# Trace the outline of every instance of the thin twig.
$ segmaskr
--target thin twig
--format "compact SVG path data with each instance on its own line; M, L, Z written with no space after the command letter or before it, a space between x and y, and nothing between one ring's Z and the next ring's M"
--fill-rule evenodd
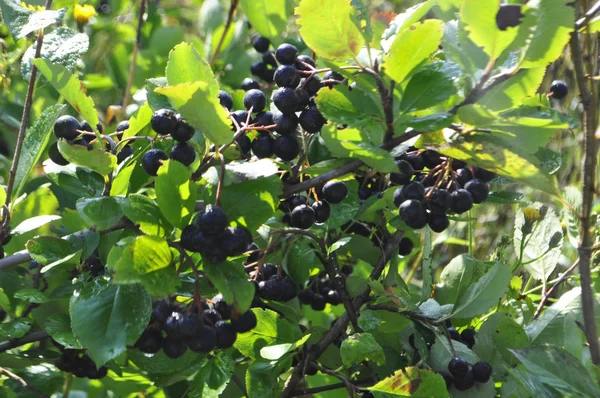
M390 89L387 88L384 81L379 74L370 68L366 68L365 72L374 78L376 83L381 100L385 117L386 131L384 143L387 143L391 141L394 135L394 123L393 100L393 93L395 82L391 80Z
M48 396L40 391L36 388L30 385L22 378L8 370L2 367L0 367L0 374L5 374L6 376L22 385L23 387L39 396L39 397L48 398Z
M343 376L336 372L320 365L314 362L311 365L321 372L328 375L338 378L345 386L348 391L349 398L353 397L357 390L353 383L347 377Z
M244 396L248 396L248 394L247 392L244 384L237 375L233 374L232 375L232 379L242 392Z
M28 84L27 92L20 126L19 130L13 159L9 173L9 178L6 191L6 205L8 206L11 202L11 197L14 184L24 141L33 101L33 96L38 70L35 64L32 61L32 66L30 78ZM44 29L40 29L38 33L34 59L40 58L44 34ZM46 0L45 9L49 10L53 0ZM9 217L9 213L5 213L5 217Z
M533 319L537 319L541 313L542 310L548 300L556 290L567 278L579 265L579 257L561 276L557 281L543 296L539 304L533 317Z
M576 30L578 30L585 26L599 11L600 13L600 1L598 1L591 7L589 11L586 12L585 16L579 19L576 23Z
M215 202L216 206L220 206L221 193L222 193L223 186L225 174L225 162L224 157L219 151L218 155L220 159L220 171L218 183L216 193L216 197Z
M221 50L221 48L232 23L235 12L239 3L239 0L231 0L231 4L229 10L227 20L222 34L217 45L213 54L210 60L211 67L214 63Z
M146 0L140 0L140 4L138 16L138 20L136 36L136 40L134 45L128 79L122 103L123 110L125 110L128 104L132 84L135 74L138 52L141 44L142 28L143 22L143 18L145 11Z
M334 384L316 387L299 390L294 391L289 397L295 397L314 394L338 389L346 387L346 384L342 382ZM368 384L373 380L370 378L365 378L355 381L351 381L355 385L359 385Z
M43 340L51 336L47 332L43 331L36 331L38 332L33 332L20 338L15 339L11 339L0 343L0 352L4 352L11 349L27 344L38 341Z

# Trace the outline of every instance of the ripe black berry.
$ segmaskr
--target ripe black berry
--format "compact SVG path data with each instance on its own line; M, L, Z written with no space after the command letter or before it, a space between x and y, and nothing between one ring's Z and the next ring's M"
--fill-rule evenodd
M316 106L310 106L301 113L299 120L300 124L304 130L308 133L313 134L319 132L327 120L323 116Z
M191 165L194 161L196 157L196 154L192 146L185 142L180 142L173 147L170 154L170 158L174 160L178 161L186 166Z
M160 109L154 113L151 119L151 127L157 134L162 135L167 135L172 133L176 129L178 122L176 114L172 110L166 109Z
M404 256L405 256L409 255L412 251L414 247L414 244L411 239L405 237L400 240L398 250L398 254Z
M455 375L453 382L455 388L460 391L465 391L473 387L475 383L472 370L470 368L465 375L461 377L456 377Z
M407 153L402 156L402 160L405 160L409 162L413 166L414 170L423 170L424 166L424 160L421 154L422 153L414 152L412 153Z
M467 361L461 357L453 357L448 364L448 370L455 378L464 377L467 373L469 369L469 366Z
M390 176L390 181L396 184L400 185L404 185L409 183L414 174L414 170L411 164L404 160L400 160L396 162L399 172L391 173Z
M264 62L261 61L254 63L251 66L250 70L253 75L263 78L266 76L268 69L267 65Z
M318 223L325 223L328 219L330 216L331 212L331 208L328 202L322 201L316 201L311 206L315 212L315 222Z
M326 83L326 86L330 88L334 86L335 84L339 84L343 82L344 78L342 75L334 71L328 71L330 72L326 72L323 76L323 80L327 80L330 81Z
M288 115L285 115L277 111L273 116L273 122L276 124L275 131L283 135L291 134L295 132L298 126L298 119L295 113L292 113Z
M162 162L167 160L168 156L162 150L156 149L150 149L143 154L142 161L142 166L146 173L152 176L157 176L158 170L162 164Z
M414 229L419 229L424 227L427 223L427 216L425 210L419 200L410 199L403 202L399 207L399 212L400 216L405 223L410 227Z
M156 328L146 328L142 334L136 342L134 346L141 351L145 353L151 354L156 353L162 348L163 340L162 334L160 330Z
M300 77L296 68L292 65L280 65L276 70L274 76L274 80L278 87L283 87L296 88L300 81Z
M218 97L220 104L227 109L230 110L233 108L233 104L234 104L232 96L224 90L220 90Z
M190 125L181 119L180 115L178 115L178 124L175 130L170 135L177 141L182 142L186 142L190 140L193 136L196 130Z
M190 350L196 352L203 353L210 352L216 345L217 340L217 336L215 328L208 326L204 326L195 336L187 340L187 344Z
M231 323L232 328L238 333L244 333L249 331L255 328L257 324L257 320L256 316L253 312L249 310L237 318L232 320Z
M251 145L252 151L259 159L272 157L274 153L274 139L268 134L263 134L265 135L260 135L255 138Z
M304 89L311 97L316 95L318 92L323 86L322 82L321 84L321 79L318 75L314 75L301 82Z
M261 36L260 36L254 40L252 44L256 51L260 53L263 53L269 50L270 42L268 38Z
M431 150L427 150L422 153L424 164L427 168L432 169L437 166L441 164L443 161L442 157L441 159L441 154L435 151Z
M268 111L264 111L257 114L254 119L253 124L257 126L270 126L275 124L272 112Z
M267 65L274 66L272 67L276 67L278 66L274 53L275 52L269 51L265 52L264 52L262 56L262 61Z
M117 164L121 164L125 159L132 155L134 151L132 147L128 145L124 145L117 155Z
M310 95L306 89L302 88L297 88L296 90L299 100L299 104L296 110L300 112L305 108L311 104L311 99Z
M252 113L258 113L263 111L266 105L267 100L265 94L261 90L255 89L250 89L245 93L243 100L244 107L248 110L252 109Z
M447 229L449 225L449 219L445 214L441 214L431 213L428 218L428 224L431 229L435 232L440 233Z
M80 134L76 131L81 129L81 125L77 119L69 115L64 115L56 119L53 130L56 137L59 138L63 138L67 140L72 140L76 139Z
M519 25L523 16L521 12L521 5L513 4L502 4L496 16L496 22L498 29L505 31L509 27L514 27Z
M321 311L325 309L327 302L325 297L319 293L315 293L312 300L311 304L310 304L312 309L316 311Z
M326 299L326 301L332 305L339 305L341 302L341 298L340 293L334 290L330 290L327 294Z
M153 306L151 319L162 324L164 324L169 316L172 314L173 309L170 303L164 300L160 300Z
M329 181L323 186L322 191L323 198L329 203L333 204L337 204L341 202L345 199L348 194L348 189L345 183L340 181Z
M279 110L283 114L287 115L291 114L295 112L299 104L299 98L297 94L295 89L284 87L274 90L272 98L275 105Z
M468 328L468 329L463 330L461 333L461 338L462 342L466 344L469 348L472 348L475 344L475 339L476 331L473 329Z
M425 192L425 188L420 182L412 181L407 184L403 187L398 189L394 192L393 199L395 205L400 206L405 200L412 199L419 201L424 199Z
M306 205L299 205L292 210L291 217L291 221L293 226L297 228L306 229L310 228L314 223L316 219L315 211L310 207Z
M163 351L168 358L175 359L181 357L187 350L187 345L181 340L177 338L171 337L166 337L163 343Z
M184 338L189 338L194 336L203 326L203 322L199 317L194 314L190 313L186 313L181 315L178 322L179 332L180 336Z
M239 110L231 113L230 116L234 119L238 126L242 127L246 125L248 123L246 122L251 123L251 118L249 121L249 114L247 111L243 110ZM234 123L232 123L232 128L235 132L237 128Z
M298 298L301 303L306 305L310 305L312 302L314 294L313 290L309 289L301 290L298 294Z
M48 151L49 157L53 162L59 165L64 166L68 165L69 163L62 155L58 149L57 141L50 146Z
M275 55L278 62L285 65L293 65L296 59L298 52L296 47L290 44L284 43L279 46L275 51Z
M568 86L564 81L558 80L556 80L552 82L550 89L550 93L552 94L552 98L554 98L558 100L563 99L568 93Z
M218 294L212 298L212 302L214 310L218 312L222 320L227 320L231 318L232 306L227 304L222 294Z
M223 209L220 207L209 204L206 207L203 212L200 213L198 217L197 222L202 232L208 235L218 235L222 233L229 224L229 221L227 216Z
M471 172L468 168L461 168L456 170L456 180L458 184L462 187L469 181L473 178L473 176Z
M427 199L427 206L430 211L434 213L445 214L447 210L451 207L452 203L452 198L450 194L447 190L443 189L434 189L431 193Z
M128 120L125 120L118 123L115 129L115 132L123 132L129 128L130 126L130 124Z
M220 313L215 309L208 309L210 310L205 310L202 315L203 315L204 321L213 325L217 322L222 320Z
M203 242L204 238L203 234L200 230L199 226L195 224L192 224L187 226L182 230L180 242L182 246L185 250L196 252L201 252L203 249Z
M273 149L275 155L281 159L285 161L290 161L296 158L300 152L300 146L297 140L294 136L290 135L283 135L274 140Z
M457 341L461 341L460 334L454 327L448 327L448 334L449 334L451 339Z
M451 208L455 213L460 214L465 212L469 210L473 207L473 198L470 192L463 189L459 189L451 193L452 203Z
M295 65L298 70L306 70L304 71L311 70L311 69L305 65L303 64L308 64L314 68L316 65L314 59L307 55L299 55L296 60Z
M496 176L496 174L487 170L481 168L475 167L473 170L473 177L487 183L493 180Z
M235 227L228 227L225 231L220 237L222 247L228 256L232 257L242 255L246 250L248 246L252 241L252 237L250 233L246 228L239 226Z
M224 349L231 347L234 343L237 337L237 333L230 324L224 321L219 321L215 324L215 328L217 333L217 345L216 343L217 348Z
M444 378L442 379L444 379L447 389L448 389L452 386L453 382L453 378L451 374L449 372L445 371L441 371L437 373Z
M296 297L296 286L293 281L286 279L277 279L276 274L268 280L259 282L258 288L260 297L269 300L285 302L290 300Z
M492 374L492 368L490 364L484 361L479 361L472 366L472 371L473 377L476 382L482 383L486 383L490 378Z
M473 179L466 184L464 188L472 195L474 203L482 203L488 198L489 194L489 187L486 183L482 181L477 179Z

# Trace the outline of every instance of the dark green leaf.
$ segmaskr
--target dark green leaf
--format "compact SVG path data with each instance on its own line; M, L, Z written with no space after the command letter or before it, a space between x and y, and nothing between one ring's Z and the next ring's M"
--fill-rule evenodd
M415 367L408 367L398 371L391 376L379 382L368 390L386 394L388 396L435 397L446 398L448 394L444 380L440 375L428 370Z
M40 304L48 302L48 298L40 290L33 288L25 288L15 292L14 297L20 299L33 303Z
M400 107L401 112L406 113L429 108L445 101L456 93L454 86L450 77L445 74L441 69L443 63L437 63L427 66L418 71L410 80L407 85L402 96Z
M76 338L75 338L71 329L69 315L61 314L55 314L47 318L44 325L44 329L50 334L55 341L67 348L82 349Z
M95 226L97 230L103 230L111 227L118 223L124 215L116 199L112 197L101 197L99 198L84 198L77 200L76 207L81 218L87 227Z
M282 389L281 383L279 380L279 375L290 366L290 360L284 361L254 361L249 367L246 373L246 384L249 397L256 398L277 398Z
M29 331L31 327L31 320L24 318L17 318L4 323L0 324L0 334L3 338L7 338L12 339L23 337Z
M249 332L239 334L234 346L244 355L254 359L260 358L260 350L264 347L274 345L289 343L294 343L302 336L297 325L293 325L287 320L282 318L274 311L255 308L251 310L255 313L257 320L257 326Z
M522 199L524 195L518 192L500 191L492 191L486 201L486 204L514 204L519 203Z
M356 333L347 337L342 343L340 349L341 358L345 366L349 367L355 364L359 364L365 361L372 361L381 366L385 363L385 356L382 348L375 339L371 333Z
M135 224L139 225L141 231L149 235L164 236L173 229L172 228L161 213L160 209L157 204L146 196L138 194L133 194L119 202L125 216Z
M44 265L47 265L56 261L58 261L72 254L74 251L71 245L68 241L56 237L43 236L37 237L27 242L26 248L34 260Z
M230 381L234 370L235 362L223 350L205 362L194 378L192 382L194 390L191 396L193 397L214 398L218 398L225 389Z
M294 282L303 286L308 279L311 269L316 268L320 265L315 254L314 248L310 246L309 242L305 240L295 241L291 246L283 263L284 269Z
M108 152L96 149L89 149L85 146L67 143L63 138L58 141L58 147L62 155L70 162L78 166L85 167L105 176L111 173L114 169L116 165L116 156Z
M244 313L250 308L255 292L254 284L249 281L246 273L241 265L225 261L218 264L209 263L206 259L203 263L203 268L209 278L216 288L222 293L225 300L228 304L233 304L240 313Z

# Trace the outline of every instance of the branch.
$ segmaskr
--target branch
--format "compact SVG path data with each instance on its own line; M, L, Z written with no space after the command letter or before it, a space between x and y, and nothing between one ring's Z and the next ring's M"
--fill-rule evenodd
M239 0L231 0L231 4L229 10L227 20L222 34L213 54L210 60L210 65L212 66L220 52L222 46L233 20L233 17L238 6Z
M31 110L33 100L33 96L38 70L35 64L32 61L32 66L30 78L28 84L27 92L20 126L19 130L13 159L9 173L9 178L6 191L6 206L10 205L12 192L16 176L16 172L19 162ZM40 29L38 33L34 59L40 58L43 41L44 29ZM46 0L45 9L49 10L51 6L52 0ZM9 217L8 211L4 216Z
M391 141L394 135L394 130L393 97L393 93L395 82L391 82L389 91L386 87L384 81L378 73L369 68L365 68L365 72L374 78L379 92L385 117L386 131L384 142L386 143Z
M127 84L122 103L123 111L127 107L128 101L130 94L132 84L135 74L137 57L139 49L141 42L141 38L142 34L141 30L143 22L143 16L145 12L145 4L146 0L140 0L140 6L138 16L138 20L136 36L136 40L134 46Z
M594 106L594 99L584 71L584 56L581 51L578 32L573 32L571 36L570 45L574 69L583 107L584 128L585 134L584 142L583 175L581 218L580 228L579 257L580 282L582 291L582 309L584 324L584 332L589 345L592 361L595 365L600 365L600 344L598 340L597 326L595 322L594 306L595 296L592 285L591 270L591 259L593 248L593 237L595 226L591 221L590 217L594 201L595 183L595 175L597 150L595 139L596 110Z
M295 397L315 394L321 392L329 391L346 387L346 384L342 382L334 384L316 387L299 390L294 391L290 397ZM366 378L351 382L355 385L369 384L373 380L370 378Z
M0 352L4 352L11 349L30 343L40 341L50 337L48 333L44 331L40 331L36 332L33 332L20 338L15 339L11 339L0 343Z
M589 11L586 12L585 16L581 18L577 21L575 26L577 31L578 30L579 30L583 27L599 12L600 12L600 1L597 2L591 7Z
M5 374L11 379L17 382L23 386L26 389L34 393L40 397L44 398L48 398L48 396L43 393L36 388L30 385L22 378L8 370L2 367L0 367L0 374Z
M580 259L578 258L561 276L556 282L543 296L539 304L533 317L534 320L538 318L544 306L548 300L551 296L556 290L579 265Z

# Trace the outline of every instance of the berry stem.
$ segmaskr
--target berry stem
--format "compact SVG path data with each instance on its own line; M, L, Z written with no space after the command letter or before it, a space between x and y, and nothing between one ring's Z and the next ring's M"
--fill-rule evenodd
M214 52L211 57L209 64L213 66L216 59L220 53L222 47L225 39L233 21L234 16L240 0L231 0L230 8L229 9L226 23L224 29L217 45Z
M216 205L220 207L221 206L220 202L225 172L225 161L223 155L218 151L217 150L217 154L220 159L220 172L219 179L217 187L216 196Z

